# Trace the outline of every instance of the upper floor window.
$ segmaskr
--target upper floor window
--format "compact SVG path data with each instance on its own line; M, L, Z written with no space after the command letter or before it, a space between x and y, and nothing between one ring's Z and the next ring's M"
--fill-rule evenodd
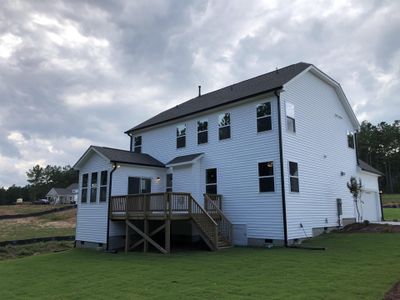
M219 140L227 139L231 137L231 124L230 113L225 113L220 115L219 116L218 120L219 128Z
M198 144L208 143L208 120L200 120L199 122L198 120L198 125L197 129L198 135Z
M259 132L268 131L272 129L271 107L271 102L266 102L261 104L257 105L257 132Z
M82 177L82 182L81 199L81 203L86 203L87 201L88 184L88 174L83 174Z
M353 133L348 131L347 134L348 147L354 149L355 147L354 139L354 135Z
M295 162L289 162L289 166L290 182L290 186L291 192L299 192L299 181L298 168L298 164Z
M108 172L106 171L102 171L100 177L100 197L99 201L101 202L105 202L107 199L107 177Z
M90 201L91 203L96 202L97 194L97 188L98 174L97 172L93 172L91 175L91 184Z
M268 162L264 162L258 163L259 186L259 191L262 192L274 192L274 174L273 163L274 162L270 161Z
M186 124L182 124L182 125L177 126L176 130L177 136L176 147L178 148L182 148L186 147Z
M173 174L167 174L166 177L166 192L172 192L173 188L172 190L173 184Z
M291 132L296 132L296 125L295 120L294 105L291 103L287 102L286 105L286 118L287 130Z
M134 152L139 153L143 152L142 151L142 136L136 136L134 139Z
M217 194L217 169L215 168L211 169L207 169L206 172L206 193L209 194Z

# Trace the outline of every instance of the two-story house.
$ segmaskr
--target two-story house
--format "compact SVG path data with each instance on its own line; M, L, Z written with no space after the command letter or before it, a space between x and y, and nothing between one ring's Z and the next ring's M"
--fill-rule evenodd
M286 245L357 220L355 204L346 184L352 175L364 181L363 201L359 203L364 220L377 221L381 219L381 210L377 180L380 172L357 160L355 134L359 128L359 123L340 85L313 65L306 63L298 63L199 96L169 109L126 131L130 139L130 151L91 145L74 166L80 173L79 179L80 195L78 205L76 237L77 245L85 246L98 245L109 249L124 246L126 250L143 245L145 252L150 245L167 254L173 242L181 238L194 239L201 237L212 250L231 245L260 245L271 244Z

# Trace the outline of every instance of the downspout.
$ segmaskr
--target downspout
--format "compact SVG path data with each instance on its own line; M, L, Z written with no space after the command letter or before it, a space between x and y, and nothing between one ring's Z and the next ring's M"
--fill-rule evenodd
M130 140L130 152L134 151L133 150L133 135L129 134Z
M282 124L281 111L280 90L275 90L274 93L277 98L278 114L279 137L279 144L280 164L281 182L282 204L282 213L283 217L284 235L284 246L288 248L288 241L287 220L286 204L285 191L284 168L283 153Z
M110 173L109 181L109 185L108 202L107 221L107 234L106 239L107 237L106 251L109 251L109 237L110 219L111 201L112 182L113 173L117 168L117 163L114 162L113 164L113 168Z

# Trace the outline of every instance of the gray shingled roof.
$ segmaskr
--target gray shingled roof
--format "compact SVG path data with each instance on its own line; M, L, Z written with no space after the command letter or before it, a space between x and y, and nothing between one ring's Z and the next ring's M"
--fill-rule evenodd
M112 148L96 146L91 146L96 150L106 157L112 162L132 164L139 165L147 166L162 167L166 166L161 162L149 155L148 154L131 152L130 151Z
M384 176L384 175L385 174L380 171L371 166L367 163L362 160L358 159L358 165L362 170L379 175Z
M180 156L176 157L166 164L167 166L170 165L175 164L179 164L183 163L190 162L202 155L204 154L202 153L196 153L198 154L193 154L182 156Z
M129 133L137 130L146 128L169 121L214 108L231 103L242 100L249 97L279 89L286 83L303 71L308 68L311 64L301 62L252 78L194 98L165 111L126 131L125 133Z
M59 196L60 195L71 195L74 193L71 191L78 189L78 183L74 183L65 188L53 188Z

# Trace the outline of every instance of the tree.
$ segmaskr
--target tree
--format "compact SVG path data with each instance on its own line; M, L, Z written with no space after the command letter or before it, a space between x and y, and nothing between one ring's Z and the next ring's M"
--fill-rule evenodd
M360 178L358 182L355 177L352 176L347 184L347 186L349 190L353 197L354 202L357 214L357 221L360 222L361 222L362 217L360 213L359 204L360 201L361 203L361 195L362 183Z

